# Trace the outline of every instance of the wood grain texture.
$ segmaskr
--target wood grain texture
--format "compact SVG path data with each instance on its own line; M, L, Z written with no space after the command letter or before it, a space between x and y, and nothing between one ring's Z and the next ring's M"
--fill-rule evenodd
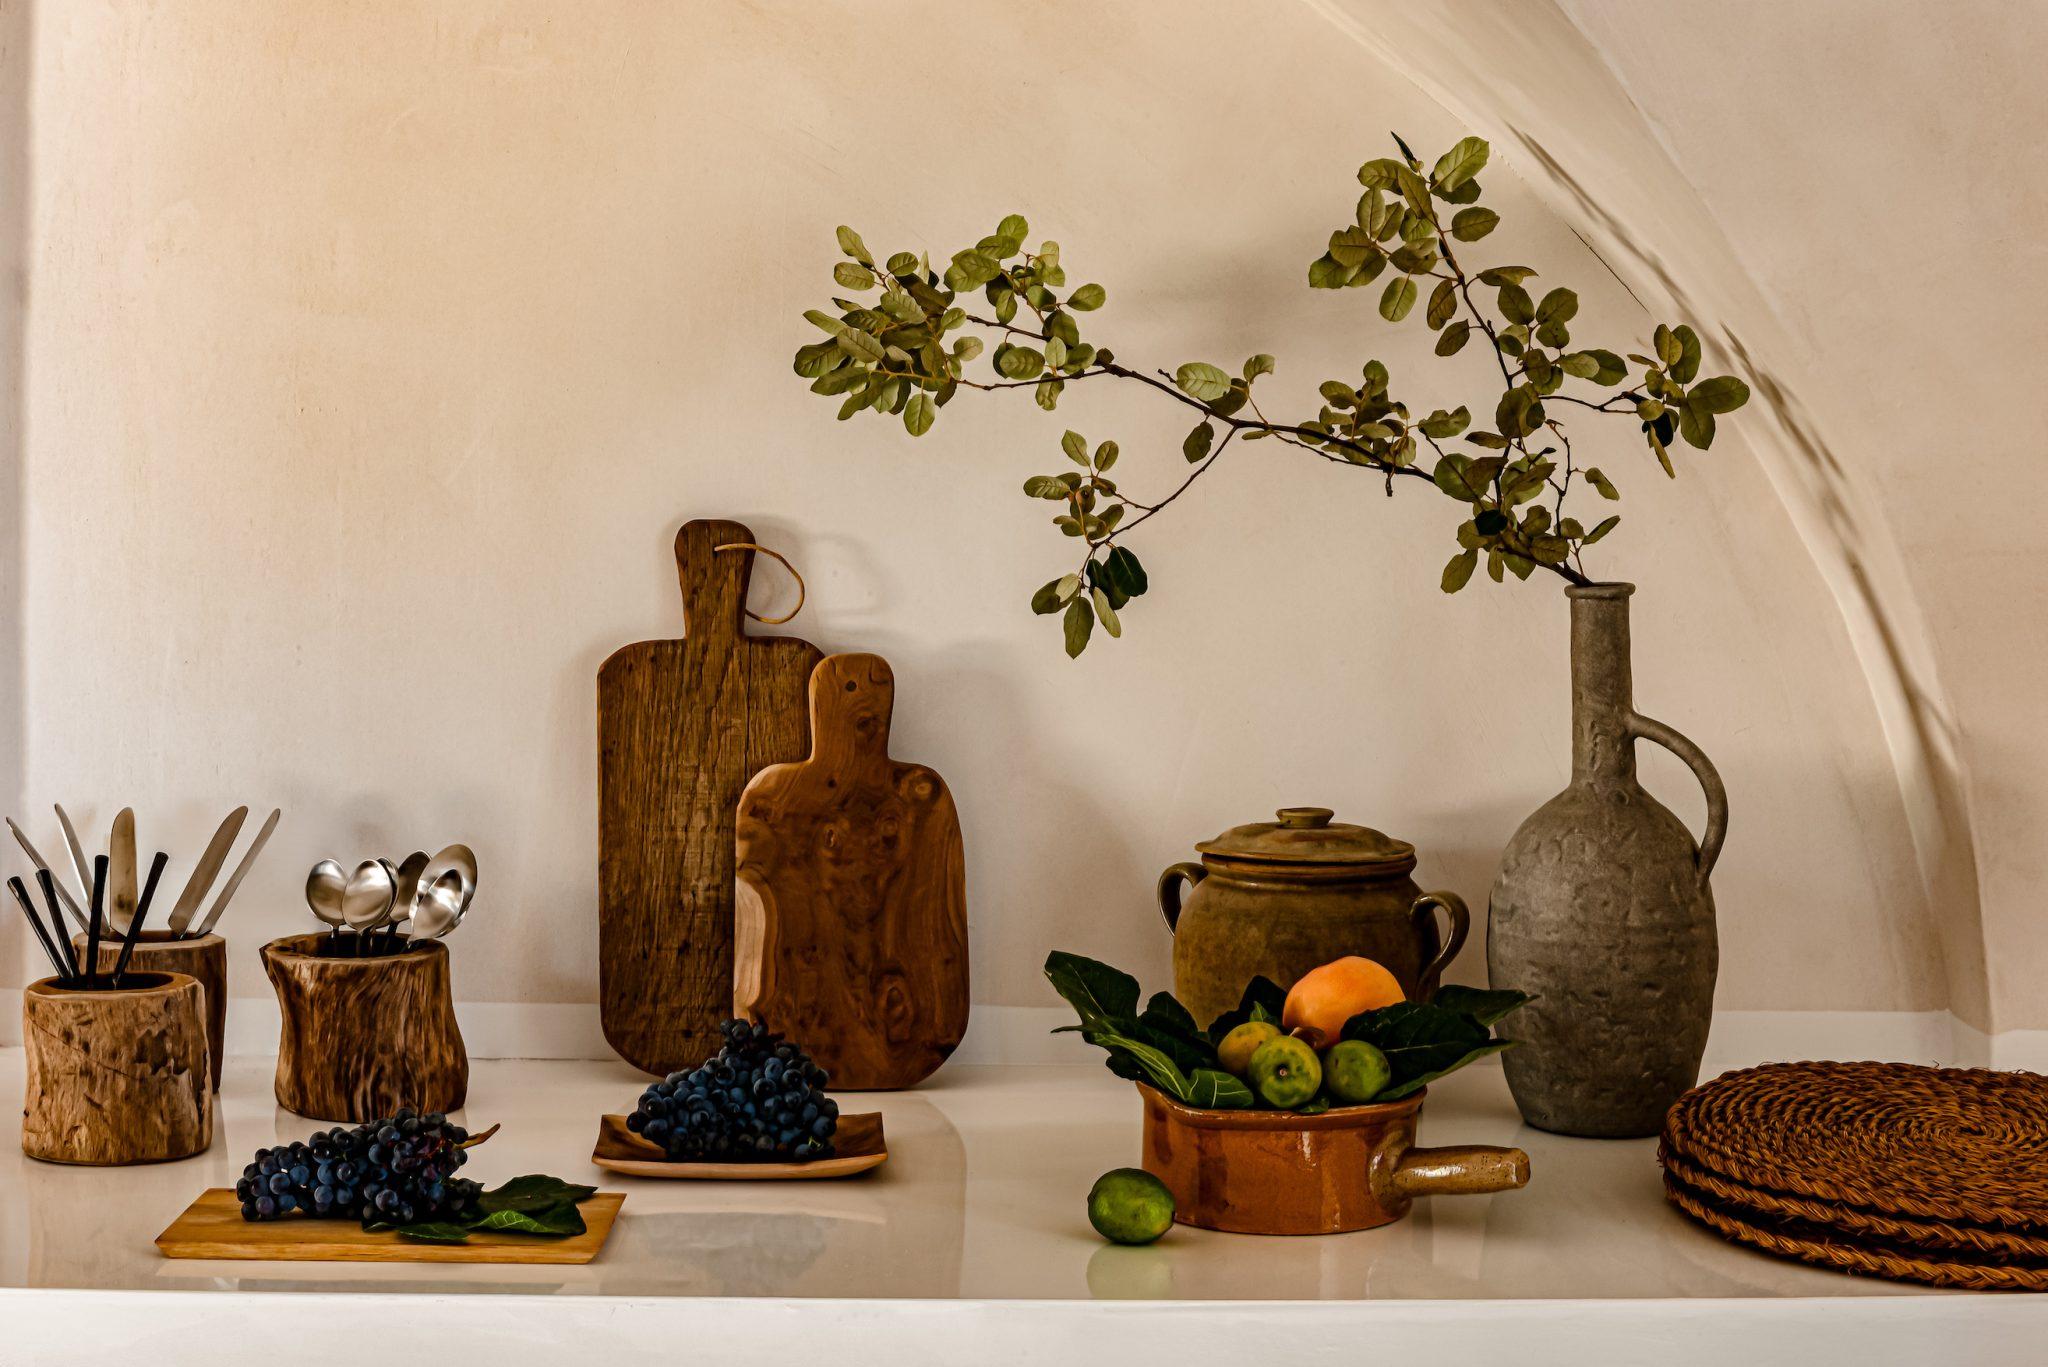
M425 1113L458 1111L466 1099L469 1064L453 1006L447 946L433 941L399 954L358 959L318 957L314 952L327 936L310 934L281 938L262 947L263 963L279 999L282 1020L275 1079L275 1098L286 1110L313 1119L359 1123L390 1116L403 1106Z
M200 982L206 1006L211 1086L218 1091L223 1058L227 993L227 956L225 940L216 933L185 939L173 939L170 930L143 930L130 960L129 973L170 972L187 974ZM104 940L100 943L98 967L103 972L110 971L119 959L121 944ZM86 953L86 937L82 934L73 937L74 953L82 964Z
M202 1152L212 1144L215 1100L209 1076L205 1008L200 982L183 974L149 974L124 990L74 991L59 989L50 978L28 985L23 994L25 1089L22 1130L22 1150L32 1158L67 1164L118 1165L174 1160Z
M715 552L713 547L756 539L743 523L700 519L682 527L674 544L685 615L685 637L629 644L607 659L598 675L601 1020L608 1042L627 1062L656 1075L694 1066L720 1048L719 1024L732 1012L734 808L748 781L765 765L802 758L809 744L805 688L822 652L800 638L747 636L743 617L754 552Z
M658 1179L742 1181L823 1179L855 1175L878 1167L888 1159L881 1113L841 1115L834 1137L835 1154L830 1158L780 1162L670 1160L660 1146L631 1131L624 1115L603 1115L591 1161L597 1166L624 1174Z
M215 1187L206 1191L154 1240L159 1252L166 1258L295 1261L339 1261L413 1263L589 1264L604 1247L625 1197L621 1192L598 1192L578 1205L587 1227L582 1235L554 1238L486 1231L472 1233L465 1244L434 1244L405 1239L393 1232L366 1232L355 1221L293 1217L267 1222L245 1222L233 1190Z
M796 1039L829 1074L835 1091L910 1087L941 1066L965 1033L969 1008L968 955L962 836L955 804L942 778L927 766L893 761L887 753L895 684L888 664L876 655L827 656L810 680L812 747L808 759L763 769L741 797L736 825L737 881L735 1008Z

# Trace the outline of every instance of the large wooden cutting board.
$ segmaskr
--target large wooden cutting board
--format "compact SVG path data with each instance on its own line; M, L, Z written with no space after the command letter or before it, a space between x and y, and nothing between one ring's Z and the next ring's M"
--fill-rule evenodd
M203 1192L154 1242L162 1256L179 1259L537 1264L587 1264L603 1249L625 1197L621 1192L599 1192L579 1204L587 1228L583 1234L556 1238L480 1230L458 1245L405 1239L393 1231L368 1232L352 1221L295 1217L265 1222L245 1222L234 1190L216 1187Z
M832 1089L867 1090L910 1087L940 1066L964 1035L970 1006L962 839L955 803L938 773L922 765L896 762L887 755L894 686L889 664L876 655L848 654L827 657L810 677L812 743L808 759L763 769L748 786L738 808L735 1006L798 1041L829 1074Z
M623 1058L649 1073L663 1074L700 1063L721 1045L717 1026L732 1013L734 809L746 782L768 764L799 759L808 750L806 683L822 652L794 637L762 638L745 634L743 615L754 554L750 551L714 552L716 546L755 541L748 527L733 521L699 520L684 524L674 543L685 614L685 637L629 644L607 659L598 674L601 1022L607 1039Z

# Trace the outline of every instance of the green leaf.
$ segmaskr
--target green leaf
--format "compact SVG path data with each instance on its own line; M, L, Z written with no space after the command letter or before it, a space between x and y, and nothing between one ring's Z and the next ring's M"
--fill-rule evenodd
M803 317L824 331L835 336L847 331L847 325L840 319L816 309L805 310Z
M833 274L836 282L847 289L856 290L865 290L873 287L876 282L874 274L866 267L847 261L842 261L834 266Z
M1732 376L1718 376L1701 381L1688 392L1687 405L1698 404L1710 413L1719 414L1731 412L1743 406L1750 398L1750 391L1744 382ZM1675 367L1672 375L1677 377Z
M1407 1001L1352 1017L1343 1028L1343 1039L1364 1039L1382 1050L1392 1068L1393 1083L1378 1099L1395 1099L1412 1094L1430 1081L1509 1046L1506 1041L1492 1039L1488 1028L1465 1014L1431 1003Z
M1068 607L1063 623L1065 650L1070 658L1076 658L1087 646L1094 624L1094 615L1088 599L1077 597Z
M1101 307L1106 300L1106 292L1103 286L1090 282L1078 288L1067 298L1067 306L1078 311L1091 311Z
M1611 500L1619 500L1620 496L1618 491L1608 478L1597 468L1589 468L1584 472L1584 476L1604 498Z
M1358 172L1359 183L1369 189L1389 190L1400 188L1402 173L1408 169L1402 163L1391 158L1377 158L1365 163Z
M1454 317L1458 303L1456 288L1452 281L1442 280L1433 291L1426 312L1426 321L1432 330L1440 328Z
M1095 450L1093 461L1094 468L1099 472L1105 472L1112 468L1118 459L1120 448L1114 440L1102 442Z
M1229 393L1231 386L1230 377L1218 367L1202 362L1189 362L1180 366L1175 373L1175 383L1182 391L1203 402L1212 402Z
M1443 329L1437 340L1434 349L1436 355L1446 357L1453 355L1463 348L1470 336L1472 329L1470 323L1462 320L1451 323Z
M496 1188L482 1192L478 1201L478 1209L486 1213L505 1211L522 1211L530 1213L549 1209L564 1203L575 1204L593 1196L597 1189L593 1186L567 1183L556 1177L538 1174L531 1174L511 1179Z
M1327 253L1310 263L1308 274L1310 287L1320 289L1335 289L1344 287L1354 275L1354 268L1345 266Z
M866 265L873 265L872 259L860 236L848 226L841 225L836 228L837 243L844 254Z
M1213 427L1206 421L1190 431L1183 443L1184 458L1190 463L1196 463L1206 458L1212 449L1215 435Z
M1241 994L1239 1003L1236 1008L1217 1017L1207 1026L1206 1035L1211 1046L1219 1045L1232 1029L1251 1021L1263 1021L1278 1025L1282 1019L1286 990L1262 975L1254 975Z
M1461 140L1435 164L1432 173L1432 180L1438 190L1447 193L1453 191L1483 170L1489 160L1489 145L1480 138L1469 136Z
M998 349L995 362L997 370L1008 378L1023 381L1035 379L1044 369L1044 355L1034 348L1019 346L1005 346Z
M1677 359L1669 364L1670 378L1681 384L1689 384L1697 374L1701 358L1701 344L1696 332L1689 326L1681 325L1672 330L1680 345L1680 352Z
M506 1209L495 1211L474 1222L470 1228L481 1231L501 1231L553 1237L567 1237L586 1232L586 1224L576 1204L564 1203L536 1210Z
M1592 545L1601 539L1617 526L1620 520L1620 515L1612 515L1602 521L1583 537L1581 545Z
M1490 209L1475 206L1461 210L1454 216L1451 227L1452 235L1460 241L1472 242L1482 239L1493 231L1499 223L1499 215Z
M1137 557L1121 545L1111 549L1104 562L1106 571L1114 583L1130 598L1143 595L1149 587L1148 577Z
M922 389L910 397L904 411L904 423L911 436L921 436L931 428L935 419L935 410L931 395Z
M1476 278L1482 283L1493 286L1508 284L1518 284L1538 274L1534 269L1516 266L1498 266L1481 271Z
M1081 434L1068 429L1062 436L1061 447L1070 460L1086 469L1090 464L1086 439Z
M1058 336L1052 336L1045 343L1043 352L1047 369L1058 370L1066 366L1068 359L1067 344Z
M1091 596L1096 614L1103 627L1113 639L1121 637L1121 626L1108 597L1102 589L1091 589Z
M1436 1006L1470 1017L1481 1025L1490 1027L1534 998L1530 994L1512 989L1490 990L1461 985L1444 985L1429 1000Z
M1253 1095L1245 1082L1219 1069L1198 1069L1189 1078L1186 1092L1180 1099L1189 1106L1206 1109L1244 1109L1254 1106Z
M1379 313L1390 322L1398 322L1405 318L1414 306L1419 292L1413 279L1403 276L1390 281L1383 293L1379 306Z
M1547 292L1536 309L1535 320L1542 324L1567 322L1576 315L1579 307L1578 297L1573 291L1560 287Z
M1134 977L1097 960L1063 951L1054 951L1048 955L1043 968L1044 974L1061 997L1075 1009L1084 1027L1118 1029L1136 1022L1140 992L1139 984Z
M1243 377L1249 383L1262 376L1274 373L1276 367L1275 358L1269 354L1261 353L1248 358L1243 367Z
M1033 594L1029 604L1035 615L1049 615L1060 610L1066 598L1060 592L1064 580L1054 580L1044 585Z
M393 1230L402 1238L419 1242L443 1244L463 1244L468 1242L469 1229L463 1225L445 1221L430 1221L401 1226L375 1226L380 1228ZM366 1224L366 1229L373 1227Z
M1450 412L1437 410L1417 424L1426 436L1439 440L1446 440L1457 436L1465 430L1471 420L1469 412L1463 405Z
M1477 566L1478 555L1476 550L1468 549L1452 557L1443 570L1441 585L1442 591L1448 594L1458 592L1469 582Z
M1498 292L1499 304L1502 313L1511 323L1528 324L1534 320L1534 307L1528 294L1519 284L1508 282L1501 285Z
M1012 213L1003 218L997 228L998 236L1022 242L1029 234L1028 222L1023 216Z
M1023 485L1023 491L1027 496L1038 499L1065 501L1070 493L1068 486L1056 477L1041 475L1028 478Z
M1667 325L1658 324L1653 335L1653 343L1660 362L1664 367L1670 367L1683 358L1683 344Z
M1716 421L1712 410L1696 400L1689 398L1682 407L1678 424L1678 433L1684 441L1698 449L1704 450L1710 447L1716 433Z

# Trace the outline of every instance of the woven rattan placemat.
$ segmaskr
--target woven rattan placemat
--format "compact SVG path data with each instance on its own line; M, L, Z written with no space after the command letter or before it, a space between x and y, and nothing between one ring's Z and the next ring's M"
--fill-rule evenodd
M1687 1093L1671 1109L1664 1126L1664 1148L1697 1169L1753 1191L1853 1207L1873 1216L2006 1231L2024 1240L2048 1239L2048 1078L2026 1073L1876 1063L1809 1062L1768 1065L1726 1074Z
M1980 1261L1960 1252L1941 1252L1897 1247L1784 1218L1761 1218L1724 1206L1667 1170L1664 1178L1667 1197L1684 1213L1727 1238L1773 1254L1848 1272L1968 1290L2048 1291L2048 1265L1992 1257Z

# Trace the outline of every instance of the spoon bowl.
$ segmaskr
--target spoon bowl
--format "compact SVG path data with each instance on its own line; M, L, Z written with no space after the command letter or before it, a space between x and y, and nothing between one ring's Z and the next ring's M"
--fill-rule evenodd
M465 881L459 871L451 869L444 872L432 883L422 885L411 918L411 941L416 943L440 938L455 928L462 916Z
M452 844L442 850L427 864L420 877L421 900L425 900L426 890L437 886L452 875L458 880L454 892L455 919L457 923L464 917L474 896L477 882L477 863L473 851L465 844Z
M382 926L390 915L395 893L393 872L388 864L380 860L366 860L348 878L343 892L341 909L343 921L350 929L363 934Z
M337 861L330 858L321 860L312 867L306 885L306 900L315 917L330 927L340 928L347 924L344 912L344 903L348 877Z

